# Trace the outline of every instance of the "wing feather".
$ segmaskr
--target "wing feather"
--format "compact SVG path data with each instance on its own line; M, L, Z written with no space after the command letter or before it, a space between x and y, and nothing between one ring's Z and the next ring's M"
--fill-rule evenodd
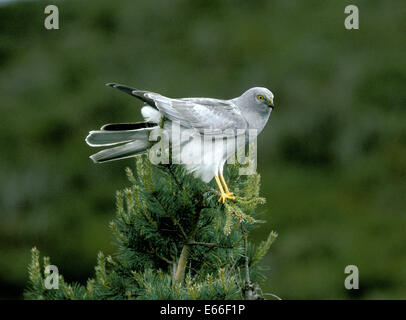
M183 126L189 128L195 128L206 134L211 133L207 130L213 130L211 134L216 134L217 130L223 131L229 129L235 130L238 129L246 129L248 125L246 120L241 113L240 109L230 100L224 100L209 98L186 98L172 99L153 92L140 90L124 85L113 83L107 85L118 89L138 98L153 107L159 110L164 116L170 120L179 122ZM102 129L111 129L109 127Z
M201 131L214 130L239 129L247 129L247 122L241 113L238 107L230 101L226 100L222 100L205 98L193 98L171 99L155 93L146 93L146 96L155 101L155 103L159 111L164 114L164 116L173 121L179 121L181 125L190 128L195 128Z

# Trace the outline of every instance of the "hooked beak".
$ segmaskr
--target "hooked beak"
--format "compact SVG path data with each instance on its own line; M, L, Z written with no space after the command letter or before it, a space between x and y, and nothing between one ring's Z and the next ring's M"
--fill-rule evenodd
M273 109L274 107L274 103L272 98L271 97L268 101L268 106Z

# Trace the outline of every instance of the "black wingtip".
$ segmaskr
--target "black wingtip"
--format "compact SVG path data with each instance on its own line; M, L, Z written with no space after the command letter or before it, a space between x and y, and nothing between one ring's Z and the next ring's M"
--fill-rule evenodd
M106 83L106 86L109 86L120 90L143 101L144 102L155 108L157 108L154 100L146 97L145 98L144 94L146 91L135 89L137 88L129 87L129 86L116 83Z
M135 88L131 87L130 87L126 85L115 83L107 83L106 86L109 86L120 90L128 94L132 95L132 91L136 90Z

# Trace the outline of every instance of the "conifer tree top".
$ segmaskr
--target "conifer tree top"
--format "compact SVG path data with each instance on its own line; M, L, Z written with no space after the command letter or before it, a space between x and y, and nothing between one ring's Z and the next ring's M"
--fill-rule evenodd
M46 257L41 267L38 249L34 248L32 252L32 262L29 268L29 283L24 296L29 299L238 299L263 299L259 285L263 278L259 264L277 235L273 232L257 247L248 241L248 234L261 222L255 210L257 205L265 201L259 197L259 175L245 176L238 175L238 166L229 166L227 174L234 189L245 197L237 197L234 202L222 204L217 201L218 191L211 185L196 179L179 166L171 165L152 166L146 157L138 157L134 171L127 167L126 171L130 186L116 193L117 213L110 227L117 245L117 250L114 255L109 256L99 253L94 277L89 279L86 285L68 283L59 275L59 289L49 290L44 287L47 275L42 269L51 262Z

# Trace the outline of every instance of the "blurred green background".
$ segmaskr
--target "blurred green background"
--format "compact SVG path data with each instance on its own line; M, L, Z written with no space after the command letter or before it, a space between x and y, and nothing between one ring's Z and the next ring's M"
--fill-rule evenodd
M77 1L54 1L60 12L60 30L47 31L44 27L44 9L48 1L20 2L0 5L0 121L1 125L0 188L0 299L21 298L26 282L31 247L37 246L44 255L51 256L52 262L69 281L84 281L92 275L98 251L115 252L108 225L115 212L114 192L128 185L123 168L134 164L132 159L95 166L87 157L95 151L83 142L88 131L109 122L140 120L140 101L103 85L108 82L118 82L176 97L197 96L233 98L251 86L266 86L274 92L277 105L266 128L258 139L258 169L262 176L262 194L268 201L263 209L267 222L253 235L258 243L272 229L280 234L263 264L269 268L263 289L286 299L373 299L406 298L406 87L406 1L270 1L201 0L143 1ZM360 12L360 31L344 29L344 7L349 4L357 4ZM360 273L360 289L349 291L344 288L344 267L351 264L358 265Z

